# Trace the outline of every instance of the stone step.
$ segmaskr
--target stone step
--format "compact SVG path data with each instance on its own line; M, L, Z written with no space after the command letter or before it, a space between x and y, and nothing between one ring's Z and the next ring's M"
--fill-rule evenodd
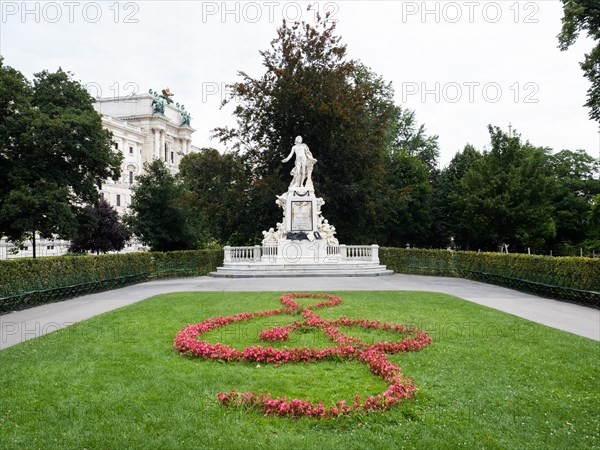
M390 270L385 270L378 272L346 271L329 272L327 271L304 272L270 271L259 271L253 272L249 271L239 272L213 272L208 275L217 278L270 278L303 277L370 277L392 275L394 271Z
M325 265L305 264L225 264L217 269L246 270L295 270L299 271L304 270L345 270L352 269L363 270L376 269L374 270L385 268L385 266L375 263L367 263L363 264L329 264Z
M247 278L260 277L328 277L343 276L347 277L370 276L381 276L394 274L392 270L388 270L386 266L375 263L330 264L326 265L308 264L302 265L294 264L290 265L276 264L249 264L231 263L218 268L216 272L208 274L213 277Z

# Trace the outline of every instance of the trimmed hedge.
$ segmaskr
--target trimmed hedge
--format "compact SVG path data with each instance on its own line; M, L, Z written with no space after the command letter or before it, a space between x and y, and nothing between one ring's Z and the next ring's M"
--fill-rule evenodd
M396 272L412 274L439 275L468 278L546 296L591 306L600 307L600 259L573 257L556 257L532 255L416 249L380 248L380 262Z
M32 307L36 305L115 288L149 279L179 276L195 276L206 275L224 262L222 250L200 251L158 252L79 256L65 256L59 257L0 260L0 313Z
M81 295L120 287L129 284L156 278L207 275L223 264L223 250L199 250L195 251L133 253L92 256L74 256L0 260L0 314ZM379 251L381 263L398 273L451 276L467 278L590 306L600 307L600 260L576 257L558 257L512 254L468 252L441 250L382 248Z

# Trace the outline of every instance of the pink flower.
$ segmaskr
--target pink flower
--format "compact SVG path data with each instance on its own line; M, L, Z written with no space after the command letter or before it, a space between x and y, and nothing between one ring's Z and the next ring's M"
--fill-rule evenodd
M178 332L174 340L174 346L183 356L230 361L248 361L281 364L292 362L313 362L320 359L355 359L367 364L373 374L390 383L387 389L381 394L368 397L361 405L360 395L356 395L351 407L343 400L326 408L321 401L316 405L301 399L272 398L271 394L239 393L234 390L216 395L218 399L224 406L248 406L260 409L265 414L296 417L303 416L322 418L358 412L383 411L405 399L410 399L417 388L403 373L400 367L390 362L385 355L408 351L417 351L432 343L429 335L412 326L344 317L327 321L314 313L313 309L336 306L342 301L339 297L328 294L295 293L282 295L280 299L285 308L250 313L246 312L227 317L213 317L194 325L187 325ZM236 322L261 317L292 313L301 310L304 320L264 330L259 333L259 339L273 342L289 340L289 334L301 327L312 327L320 329L336 345L320 349L306 347L277 349L270 347L255 346L247 347L241 351L220 343L212 344L196 338L211 330ZM370 345L359 339L342 333L338 326L349 327L357 326L366 329L378 329L396 332L404 337L400 340L379 342ZM301 309L295 298L321 298L327 300L318 302Z

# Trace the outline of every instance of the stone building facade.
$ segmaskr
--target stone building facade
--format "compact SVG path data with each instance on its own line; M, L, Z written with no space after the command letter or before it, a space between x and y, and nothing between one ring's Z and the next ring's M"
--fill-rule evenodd
M102 187L100 194L121 215L125 213L131 203L132 188L138 175L142 173L144 163L157 159L162 159L173 174L177 173L180 160L184 155L199 150L192 143L192 135L195 130L190 126L191 118L184 106L174 102L168 87L160 93L150 90L149 93L134 96L101 98L96 99L95 108L102 116L103 127L113 133L113 147L124 155L121 176L118 180L109 179ZM60 240L47 240L37 238L36 243L36 255L41 256L57 256L67 252L68 242ZM33 255L32 242L25 242L25 248L17 252L13 244L3 239L0 243L0 259L15 257L29 257ZM122 252L138 251L142 249L140 242L131 241Z
M103 115L103 126L113 133L113 144L116 150L120 150L124 156L121 177L117 180L109 180L102 186L101 195L122 215L131 203L131 187L135 182L136 177L142 172L144 163L157 159L163 160L172 172L176 174L181 157L198 149L191 144L194 129L190 125L190 118L184 106L171 102L169 96L152 93L122 98L99 98L95 104L96 110Z

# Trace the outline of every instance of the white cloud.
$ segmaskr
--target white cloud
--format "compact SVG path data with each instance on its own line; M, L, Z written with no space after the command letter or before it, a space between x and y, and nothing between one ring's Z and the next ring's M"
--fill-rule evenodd
M468 142L482 149L488 142L487 127L489 123L507 128L509 122L535 145L548 146L557 150L582 148L598 156L598 125L588 119L588 111L583 106L588 86L578 65L591 43L582 39L566 53L556 50L562 9L559 1L515 2L424 2L318 2L321 12L330 9L351 57L359 59L395 86L397 102L416 110L418 122L425 123L429 133L440 135L443 165ZM209 140L210 130L217 126L234 123L230 108L219 110L224 85L237 79L237 71L242 70L257 76L263 72L259 50L268 48L282 19L293 19L298 13L301 2L79 2L70 8L69 2L26 2L27 13L23 16L23 2L3 2L0 35L0 50L7 63L29 76L43 69L54 70L60 65L85 83L96 83L104 96L131 93L131 82L143 92L168 86L192 114L196 145L221 148L217 142ZM310 20L312 12L302 11L303 17ZM494 99L499 87L502 95L494 104ZM63 16L56 20L57 6ZM101 18L93 15L100 8ZM459 12L463 16L452 24ZM423 97L423 88L430 92Z

